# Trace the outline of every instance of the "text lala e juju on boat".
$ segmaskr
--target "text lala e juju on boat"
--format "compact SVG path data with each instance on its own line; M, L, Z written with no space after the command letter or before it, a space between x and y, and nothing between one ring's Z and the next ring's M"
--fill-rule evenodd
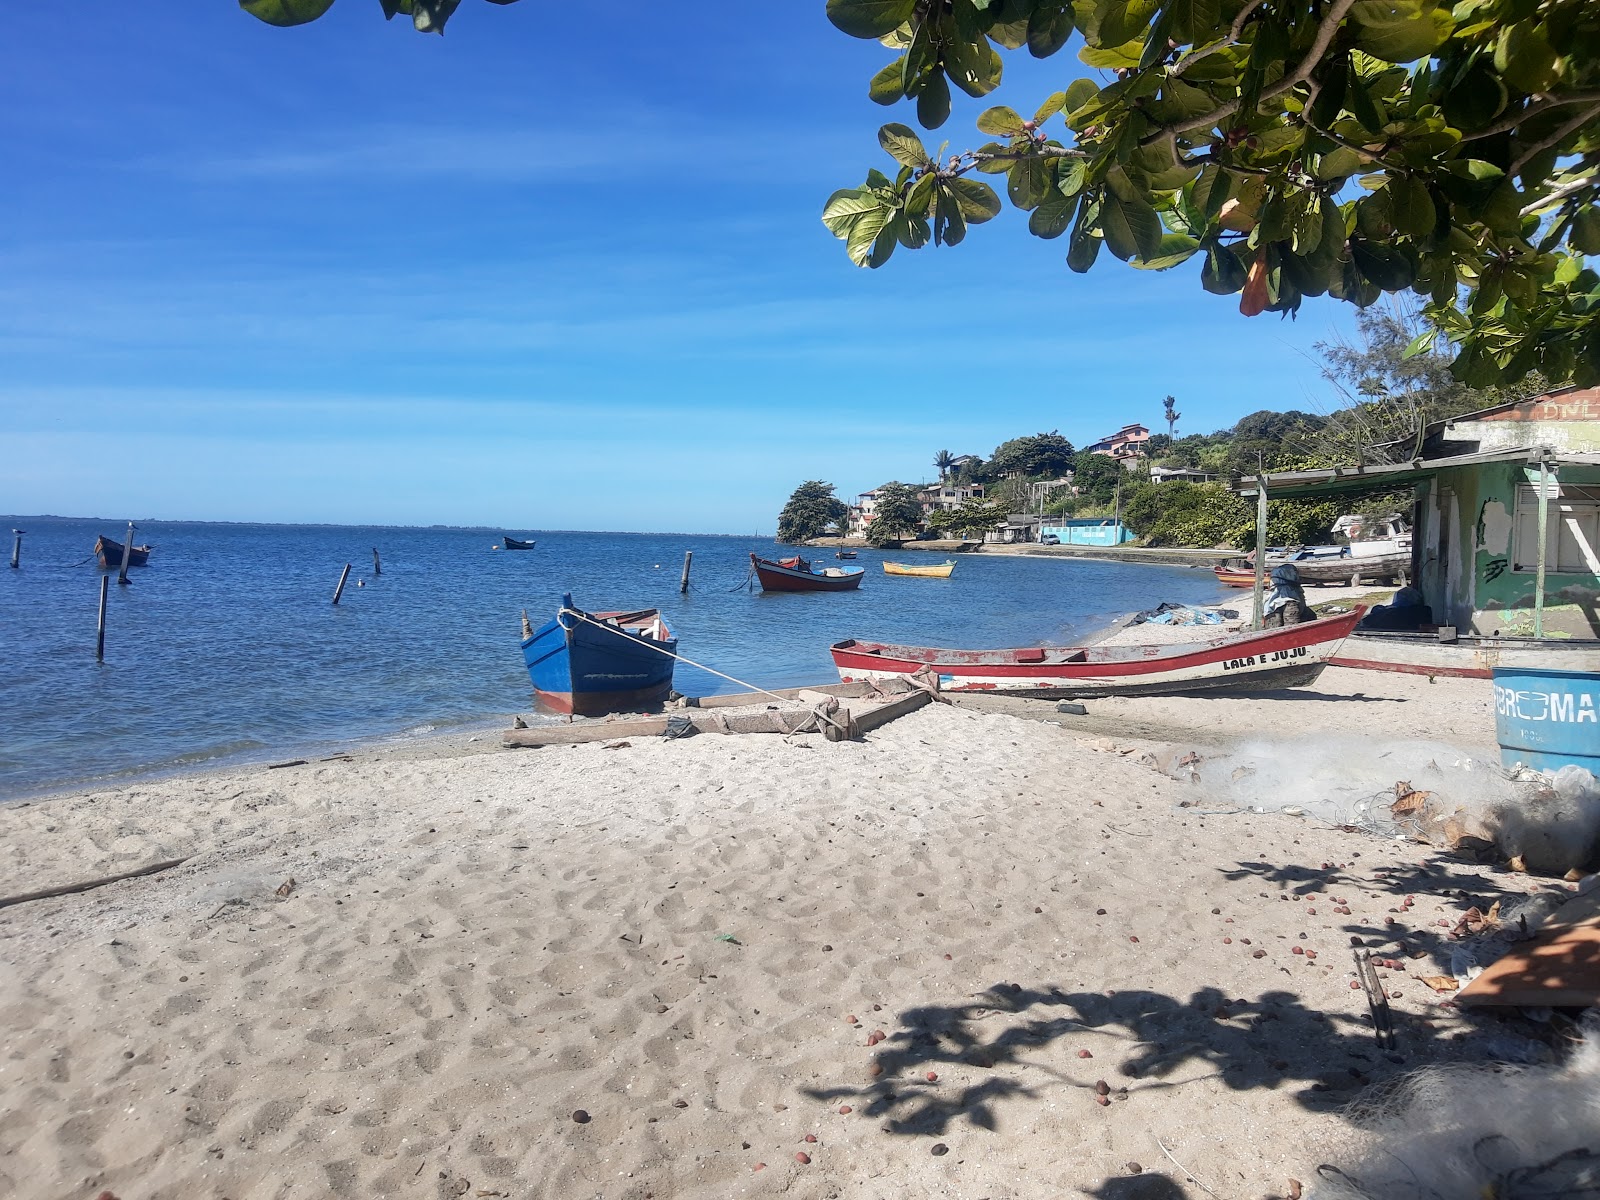
M657 707L669 697L677 643L657 609L592 613L577 609L568 593L555 617L535 632L524 613L522 650L539 703L556 712L587 716Z
M1313 682L1366 610L1360 606L1350 613L1290 626L1254 631L1198 642L1134 646L1044 647L989 650L954 650L875 643L854 639L834 644L830 649L842 682L887 678L931 668L939 674L942 691L988 691L1047 698L1267 689L1302 686Z

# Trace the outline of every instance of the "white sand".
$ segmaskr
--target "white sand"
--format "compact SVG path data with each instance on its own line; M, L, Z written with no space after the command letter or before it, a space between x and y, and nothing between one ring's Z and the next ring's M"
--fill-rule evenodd
M1373 1082L1460 1048L1439 1039L1465 1026L1407 973L1392 973L1403 1063L1376 1051L1352 977L1349 935L1391 938L1448 959L1437 928L1481 895L1538 883L1285 816L1203 817L1175 806L1195 791L1151 770L1134 746L1013 716L940 705L917 712L857 743L709 736L447 758L360 755L352 762L207 775L0 808L0 892L12 894L194 854L184 867L90 892L0 910L0 1197L93 1197L103 1187L128 1200L281 1197L1002 1197L1203 1195L1158 1145L1221 1197L1283 1195L1351 1131L1337 1110ZM1120 720L1194 729L1250 716L1251 733L1366 726L1368 705L1306 698L1235 710L1228 701L1125 700ZM1412 732L1452 719L1457 738L1482 746L1485 686L1362 674L1363 690Z

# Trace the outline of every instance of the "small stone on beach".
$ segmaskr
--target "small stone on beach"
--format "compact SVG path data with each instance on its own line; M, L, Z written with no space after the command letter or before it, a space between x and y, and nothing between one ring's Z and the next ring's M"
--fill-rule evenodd
M591 1119L590 1115L586 1110L579 1109L572 1112L572 1119L575 1123L582 1124L587 1124Z

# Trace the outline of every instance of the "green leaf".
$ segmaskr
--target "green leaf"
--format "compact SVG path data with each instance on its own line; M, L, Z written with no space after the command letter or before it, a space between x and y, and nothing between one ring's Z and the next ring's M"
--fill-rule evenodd
M1142 56L1144 46L1143 39L1130 41L1120 46L1101 48L1086 47L1079 51L1078 58L1087 66L1104 69L1131 69L1137 67Z
M896 213L873 240L867 261L869 267L875 269L883 265L889 260L900 237L900 232L906 225L904 213Z
M1383 129L1385 121L1353 61L1349 69L1346 92L1346 104L1350 112L1365 130L1376 133Z
M1051 116L1063 109L1066 101L1066 93L1058 91L1050 95L1037 109L1033 119L1035 126L1044 124Z
M1424 180L1418 176L1392 178L1387 188L1393 224L1399 232L1421 237L1433 233L1437 219L1432 197Z
M969 224L981 224L991 219L1001 211L1001 203L994 189L982 181L958 178L948 182L948 186L955 196L963 216Z
M940 180L935 193L933 231L936 244L947 245L958 245L965 238L966 222L959 201L951 186L952 181Z
M1319 247L1325 230L1323 206L1325 201L1318 193L1302 191L1299 195L1297 202L1293 207L1290 220L1291 234L1291 248L1296 255L1306 256L1314 254Z
M903 124L891 123L880 127L878 138L881 147L897 161L907 166L918 167L929 165L930 160L923 143L915 132Z
M1025 210L1032 209L1050 192L1054 190L1054 172L1050 161L1037 157L1028 157L1014 163L1008 176L1007 187L1009 198L1014 205Z
M945 68L950 81L970 96L976 98L986 95L1000 84L1003 72L1003 64L998 53L982 34L977 34L977 42L969 42L959 36L944 44Z
M926 216L929 210L929 205L933 197L934 186L937 179L936 173L926 173L914 183L906 194L905 205L906 211L914 216Z
M846 238L857 220L865 214L883 209L884 205L881 199L863 189L842 189L834 192L825 205L821 219L825 226L838 237Z
M1509 84L1525 92L1534 93L1548 90L1559 78L1557 54L1541 29L1530 18L1507 23L1496 44L1494 65Z
M1100 209L1100 201L1086 198L1070 239L1067 260L1069 268L1077 273L1087 272L1092 266L1098 255L1103 239L1094 233Z
M847 255L856 266L869 266L874 246L880 234L884 232L893 215L893 209L880 208L874 211L863 213L852 227L846 240Z
M912 17L916 7L916 0L827 0L826 13L829 20L844 33L861 38L881 38L891 33Z
M1117 46L1137 40L1142 54L1145 32L1158 9L1157 0L1094 0L1095 17L1093 31L1094 42L1102 46Z
M903 73L903 61L905 56L901 55L875 74L869 83L869 98L880 105L891 105L904 98Z
M1067 87L1062 110L1068 117L1092 102L1098 97L1100 89L1094 81L1086 78L1073 80Z
M1229 295L1237 293L1244 287L1248 273L1247 269L1231 249L1216 243L1212 243L1207 247L1206 258L1201 274L1201 283L1205 291L1218 295Z
M1231 177L1216 164L1210 164L1204 168L1189 190L1189 200L1194 209L1209 222L1217 217L1229 197L1231 189Z
M1036 0L1028 19L1027 43L1030 54L1037 58L1049 57L1059 51L1070 38L1074 30L1074 9L1070 0Z
M283 27L295 26L313 21L320 17L331 7L334 0L240 0L240 6L243 10L268 24Z
M977 128L982 132L992 135L1014 137L1026 135L1024 119L1014 110L1006 106L996 106L987 109L980 113L976 122Z
M1175 23L1175 32L1180 43L1191 43L1198 44L1220 24L1220 0L1172 0L1168 9Z
M1055 162L1055 186L1063 195L1071 196L1081 192L1085 184L1088 170L1086 162L1080 158L1057 158Z
M1438 329L1429 329L1418 335L1409 342L1402 352L1401 359L1405 360L1424 354L1430 353L1434 348L1438 335Z
M1426 57L1447 40L1454 27L1454 22L1449 12L1429 0L1358 0L1351 6L1347 19L1358 28L1356 44L1364 51L1387 62L1407 63Z
M1010 158L989 158L978 162L977 171L987 174L1002 174L1010 171L1014 160ZM989 142L979 147L976 153L982 155L1007 155L1011 152L1010 147L996 142Z
M1351 240L1350 245L1353 261L1364 278L1382 291L1393 292L1408 288L1415 278L1415 268L1398 247L1361 238Z
M945 75L935 73L930 75L917 95L917 115L919 123L926 129L935 129L941 127L949 117L951 110L951 95Z
M1314 173L1319 180L1334 180L1345 179L1359 171L1368 160L1356 151L1347 147L1339 146L1320 157Z
M1153 257L1158 253L1163 232L1159 218L1153 209L1140 197L1123 198L1108 189L1104 198L1100 227L1108 246L1116 256L1126 261L1138 257Z
M1078 208L1078 197L1062 195L1059 191L1052 191L1030 214L1028 226L1030 234L1045 239L1052 239L1058 237L1067 230Z
M1509 95L1505 84L1488 63L1477 58L1466 71L1462 72L1443 97L1442 106L1446 119L1455 127L1465 132L1471 132L1486 126L1504 111L1508 103Z
M1600 208L1590 205L1578 211L1573 218L1567 234L1567 243L1573 250L1586 255L1600 255Z
M1175 233L1168 233L1161 237L1156 253L1152 257L1133 260L1132 265L1140 269L1151 270L1166 270L1187 260L1197 252L1201 244L1199 240L1191 236Z

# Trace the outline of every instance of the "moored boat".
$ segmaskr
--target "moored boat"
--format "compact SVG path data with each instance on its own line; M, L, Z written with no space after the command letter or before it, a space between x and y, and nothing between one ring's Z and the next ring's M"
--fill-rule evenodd
M536 540L523 540L502 534L502 541L506 550L532 550L536 544Z
M1213 571L1219 582L1228 587L1239 588L1253 588L1255 577L1253 569L1238 568L1225 565L1213 566Z
M764 591L798 592L803 591L835 591L852 590L859 587L865 574L865 567L846 568L830 567L816 572L807 560L797 556L775 561L763 559L751 552L752 568Z
M842 550L835 553L835 558L839 560L855 560L858 556L856 551L850 550Z
M659 706L670 694L677 643L657 609L590 613L577 608L568 593L554 619L534 632L524 613L522 650L539 703L557 712L587 716Z
M1202 641L1155 645L1021 648L989 650L954 650L849 640L832 645L831 651L842 682L885 678L932 667L939 675L941 690L964 692L984 691L1049 698L1088 697L1122 694L1178 694L1202 691L1248 691L1303 686L1314 681L1366 610L1358 606L1351 614Z
M1329 660L1333 666L1434 676L1492 679L1495 668L1600 672L1600 640L1578 639L1540 639L1464 634L1442 640L1438 632L1379 630L1356 630Z
M1301 584L1344 585L1353 586L1390 581L1402 584L1408 581L1412 565L1410 551L1359 556L1341 552L1349 548L1310 547L1282 554L1269 553L1267 563L1268 575L1272 567L1288 563L1295 565ZM1229 587L1254 587L1253 558L1247 557L1212 568L1219 581Z
M99 534L94 547L94 553L102 569L113 569L121 566L124 552L124 544ZM152 547L147 545L130 547L128 554L128 565L133 566L146 566Z
M936 578L948 578L952 573L956 564L954 560L948 560L941 564L923 566L886 562L882 564L885 573L891 575Z

